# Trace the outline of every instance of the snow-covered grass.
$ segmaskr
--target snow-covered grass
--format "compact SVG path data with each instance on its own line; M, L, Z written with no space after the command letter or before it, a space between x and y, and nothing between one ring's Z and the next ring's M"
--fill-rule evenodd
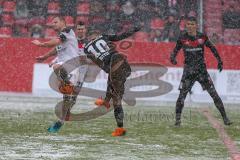
M152 160L199 160L230 159L227 150L219 138L218 135L208 122L204 116L199 113L197 108L185 108L184 111L182 127L178 128L174 127L174 106L158 107L146 107L139 106L133 107L125 106L125 126L128 132L125 137L111 137L111 133L115 127L115 121L112 112L99 118L93 120L81 122L67 122L59 132L55 134L49 134L46 130L50 124L56 120L54 113L55 104L61 99L49 98L19 97L6 97L0 97L0 160L4 159L9 160L34 160L38 159L49 160L81 159L92 160L100 159L107 160L143 160L147 159ZM239 109L235 108L228 108L227 110L235 124L229 127L225 127L227 132L239 146L240 145L239 124ZM79 101L74 108L74 112L85 112L93 107L90 101ZM216 118L220 119L219 115L215 108L211 107L211 110L214 114Z

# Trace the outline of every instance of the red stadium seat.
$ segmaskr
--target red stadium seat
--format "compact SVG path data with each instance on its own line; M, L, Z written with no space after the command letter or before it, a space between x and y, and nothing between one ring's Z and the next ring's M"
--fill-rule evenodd
M115 11L116 12L117 10L117 13L120 9L120 4L116 1L109 1L107 5L107 10L110 11Z
M11 37L12 33L12 28L10 27L1 27L0 30L0 37Z
M149 41L149 37L148 33L144 32L137 32L136 34L135 32L134 39L135 41L139 41L148 42Z
M212 27L205 27L205 32L209 34L214 33L222 34L220 33L222 33L222 29L220 28L214 27L216 28Z
M29 18L28 25L31 26L37 24L44 25L45 23L45 19L41 17L34 17L30 19Z
M92 16L91 19L91 23L94 23L92 24L97 23L104 23L105 22L105 18L101 16Z
M66 22L67 26L72 26L70 27L74 26L74 18L71 16L65 16L64 18Z
M238 30L236 29L225 29L224 32L224 36L231 36L233 34L238 34Z
M87 25L89 24L89 17L87 16L77 16L76 21L77 24L80 20L81 21L85 23L85 25Z
M80 2L77 7L77 13L78 15L83 14L89 14L90 12L90 4L86 2L82 3Z
M22 26L20 30L23 35L28 35L29 33L28 29L26 28L28 27Z
M2 14L2 18L1 18L4 25L13 25L14 21L14 18L12 14Z
M26 26L28 25L28 21L30 21L26 18L22 18L24 19L16 19L14 23L15 25Z
M230 38L233 36L232 29L225 29L223 35L223 37L224 43L230 45L231 43L231 42Z
M60 6L58 2L51 2L49 3L48 4L48 12L47 10L48 14L59 14Z
M5 1L3 4L3 12L14 12L16 7L16 2L12 1Z
M152 20L151 23L151 29L163 29L164 27L164 21L162 19L156 18Z
M51 28L47 28L45 31L45 38L50 38L48 39L55 38L57 37L57 33L52 29Z

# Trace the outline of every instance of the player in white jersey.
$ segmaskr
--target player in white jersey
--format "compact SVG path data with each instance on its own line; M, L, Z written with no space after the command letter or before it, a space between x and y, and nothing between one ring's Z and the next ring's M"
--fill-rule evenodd
M64 94L63 97L63 106L62 115L60 119L50 127L48 129L49 132L57 132L61 127L64 123L65 120L68 120L68 115L70 112L70 110L75 103L76 102L76 98L78 93L73 93L69 94L69 92L65 90L68 87L72 88L80 83L79 80L79 69L75 69L75 70L71 72L71 76L70 77L66 69L63 64L68 61L75 58L75 57L79 57L79 53L78 42L75 34L73 30L66 27L66 23L64 19L64 18L58 16L53 19L52 23L53 29L59 33L57 38L52 39L46 42L41 42L37 40L32 41L32 43L40 47L46 47L53 48L46 54L38 57L35 59L39 62L42 62L50 57L55 56L57 56L56 57L49 66L52 67L58 79L61 83L59 90ZM69 89L72 90L73 92L73 89Z

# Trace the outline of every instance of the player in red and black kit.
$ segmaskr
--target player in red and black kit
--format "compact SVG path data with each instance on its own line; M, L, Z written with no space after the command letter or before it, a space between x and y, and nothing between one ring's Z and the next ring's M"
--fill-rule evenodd
M83 52L85 42L86 43L87 43L87 39L86 35L87 31L86 25L84 24L85 23L80 21L76 26L76 35L78 40L79 50L81 52Z
M218 70L221 72L223 68L223 63L216 49L205 34L197 32L197 21L195 17L189 17L187 21L186 26L187 31L181 34L178 40L173 52L170 57L171 63L175 65L177 64L176 57L181 48L183 48L185 61L184 62L184 70L179 89L180 93L176 103L176 121L175 125L180 127L181 121L181 116L182 110L184 106L184 102L187 95L191 90L192 87L197 80L200 83L204 90L208 92L212 98L223 119L225 125L230 125L231 123L226 114L223 103L217 92L211 79L207 71L206 65L204 59L204 46L207 46L211 50L213 54L216 58L218 62Z
M80 60L82 60L82 65L80 65L79 69L80 75L79 80L79 84L78 84L80 88L81 88L85 78L86 72L87 74L88 67L88 63L91 63L87 61L87 56L84 52L84 47L87 42L87 38L86 36L87 30L86 26L83 21L82 23L80 20L76 26L76 30L75 30L78 42L78 46L79 50Z
M140 27L135 27L126 32L119 35L107 35L101 34L97 31L89 32L88 38L89 42L84 49L87 56L90 59L108 74L108 83L106 95L104 100L99 99L96 102L97 105L104 105L109 108L109 102L112 98L114 109L114 114L117 124L118 128L112 133L112 136L119 136L124 135L126 131L123 127L123 121L124 115L122 105L122 99L125 89L124 85L126 81L127 77L129 77L131 73L131 69L127 59L116 51L112 41L118 41L126 38L132 35L136 32L140 30Z

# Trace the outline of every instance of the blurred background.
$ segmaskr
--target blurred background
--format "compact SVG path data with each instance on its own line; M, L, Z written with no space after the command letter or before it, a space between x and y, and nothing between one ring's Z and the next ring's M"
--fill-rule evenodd
M85 23L88 28L100 30L102 32L110 34L118 34L123 32L136 25L142 25L142 30L117 45L119 51L127 56L129 61L132 65L137 64L146 64L155 67L151 64L161 64L169 69L160 79L173 85L173 91L156 99L162 101L175 101L179 93L178 88L181 79L184 56L180 53L178 57L178 63L176 67L170 63L169 58L180 32L184 31L186 17L191 16L195 16L199 22L198 30L207 33L211 41L215 44L224 63L224 71L220 74L216 68L217 65L216 60L212 53L207 48L205 55L208 68L215 85L224 102L235 103L240 103L240 78L240 63L239 59L240 53L240 0L0 0L0 52L1 58L0 69L0 92L14 93L18 92L44 96L53 95L57 94L49 86L49 77L53 70L48 67L48 62L40 64L35 62L35 57L45 53L49 50L31 45L31 40L40 38L41 42L57 36L56 32L52 29L51 24L53 17L59 15L64 17L68 26L74 28L80 21ZM200 85L197 82L193 89L193 101L200 102L212 102L207 93L203 92ZM101 72L98 77L95 83L89 83L88 86L105 90L106 87L107 75ZM147 77L151 82L152 78ZM141 89L144 90L144 83Z
M176 41L180 31L184 30L185 20L185 16L196 16L199 22L199 30L207 33L208 35L214 43L222 43L232 45L240 45L240 0L0 0L0 37L23 37L46 38L51 38L55 36L54 32L51 28L51 20L54 16L59 15L64 16L69 27L72 27L80 21L84 21L87 26L98 29L104 32L111 33L118 33L127 29L133 24L141 24L143 27L142 31L130 38L137 41L156 42L172 42Z

